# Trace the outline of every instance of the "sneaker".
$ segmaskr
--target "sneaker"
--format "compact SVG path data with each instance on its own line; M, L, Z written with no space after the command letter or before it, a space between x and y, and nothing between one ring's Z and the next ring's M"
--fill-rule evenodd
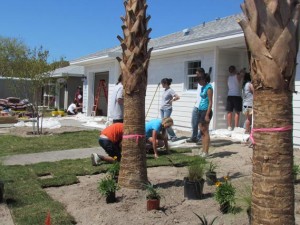
M91 157L92 165L95 166L99 165L99 164L101 160L99 156L97 155L99 154L93 153L92 152Z
M195 138L190 138L185 141L188 143L197 143L197 139Z
M209 156L209 154L204 152L201 154L201 157L205 158Z
M229 126L228 129L230 131L232 131L232 127Z

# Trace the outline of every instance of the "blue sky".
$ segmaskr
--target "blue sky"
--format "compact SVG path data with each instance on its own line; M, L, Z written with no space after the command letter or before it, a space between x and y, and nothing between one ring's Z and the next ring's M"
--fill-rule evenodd
M0 12L0 35L6 37L12 37L22 39L29 47L37 47L41 46L50 51L50 61L57 60L61 57L65 57L66 60L72 60L85 55L101 50L119 45L116 35L122 35L120 16L125 14L123 0L33 0L0 0L1 9ZM224 17L241 12L240 5L243 1L241 0L147 0L148 7L147 13L152 16L148 26L152 28L150 37L155 38L195 26L201 23Z

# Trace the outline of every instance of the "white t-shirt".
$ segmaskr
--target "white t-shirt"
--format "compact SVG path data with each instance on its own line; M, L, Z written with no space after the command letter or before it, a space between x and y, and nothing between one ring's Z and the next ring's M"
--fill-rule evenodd
M73 114L75 114L76 107L75 103L74 103L70 104L70 105L67 110L69 112Z
M118 101L118 99L123 99L123 85L120 83L114 87L110 104L110 115L114 121L115 120L123 119L123 113L124 109L123 104L119 104Z
M198 82L197 91L197 98L195 104L195 106L193 107L199 108L200 103L201 99L200 92L201 94L201 87L202 87Z

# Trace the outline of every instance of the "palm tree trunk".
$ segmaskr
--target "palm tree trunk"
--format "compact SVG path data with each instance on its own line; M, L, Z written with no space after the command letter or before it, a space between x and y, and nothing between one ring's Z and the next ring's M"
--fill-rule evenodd
M126 16L121 18L124 24L122 27L123 31L124 39L118 36L119 41L120 40L123 53L122 58L117 58L120 63L120 66L122 71L124 91L124 134L122 144L122 156L119 177L119 183L122 187L133 188L143 188L147 180L146 158L145 143L145 98L147 82L147 74L148 66L152 49L148 50L149 34L152 30L147 28L147 24L151 16L146 17L146 11L147 7L146 0L126 0L124 4L126 12Z
M285 224L294 224L294 187L292 171L293 157L293 152L292 129L280 132L253 132L253 137L255 142L253 154L253 171L252 180L253 184L252 195L252 224L262 224L266 225ZM254 97L254 131L257 128L266 128L287 127L293 124L292 109L292 94L288 90L277 92L273 90L256 90Z
M292 99L292 94L294 90L294 82L296 62L299 41L298 38L298 23L300 10L300 6L296 0L245 0L242 6L245 18L239 22L244 32L249 55L250 70L254 89L254 121L252 132L255 143L253 151L252 200L251 210L252 216L252 224L277 225L287 224L291 225L295 225L294 208L294 188L292 171L293 163L293 143L292 128L293 122Z

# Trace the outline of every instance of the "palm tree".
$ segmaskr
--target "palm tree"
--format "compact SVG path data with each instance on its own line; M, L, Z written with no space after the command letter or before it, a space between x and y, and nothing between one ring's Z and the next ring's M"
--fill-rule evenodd
M254 91L254 125L252 130L255 143L253 150L253 168L252 183L253 181L251 210L252 216L252 224L277 225L287 224L291 225L295 224L294 209L294 188L292 171L293 161L293 144L292 127L293 123L292 94L294 90L294 84L296 65L296 58L298 50L298 23L300 10L300 6L297 0L245 0L241 7L246 17L239 22L244 32L249 54L249 61Z
M119 179L119 183L122 187L133 188L143 188L147 180L146 156L145 147L145 98L147 82L147 71L152 48L148 50L149 34L152 30L146 28L150 17L146 15L146 11L147 7L146 0L126 0L124 3L126 13L125 17L121 18L123 22L122 30L123 30L124 39L118 36L123 51L122 58L117 58L120 63L123 78L124 92L124 134L122 144L122 155Z

